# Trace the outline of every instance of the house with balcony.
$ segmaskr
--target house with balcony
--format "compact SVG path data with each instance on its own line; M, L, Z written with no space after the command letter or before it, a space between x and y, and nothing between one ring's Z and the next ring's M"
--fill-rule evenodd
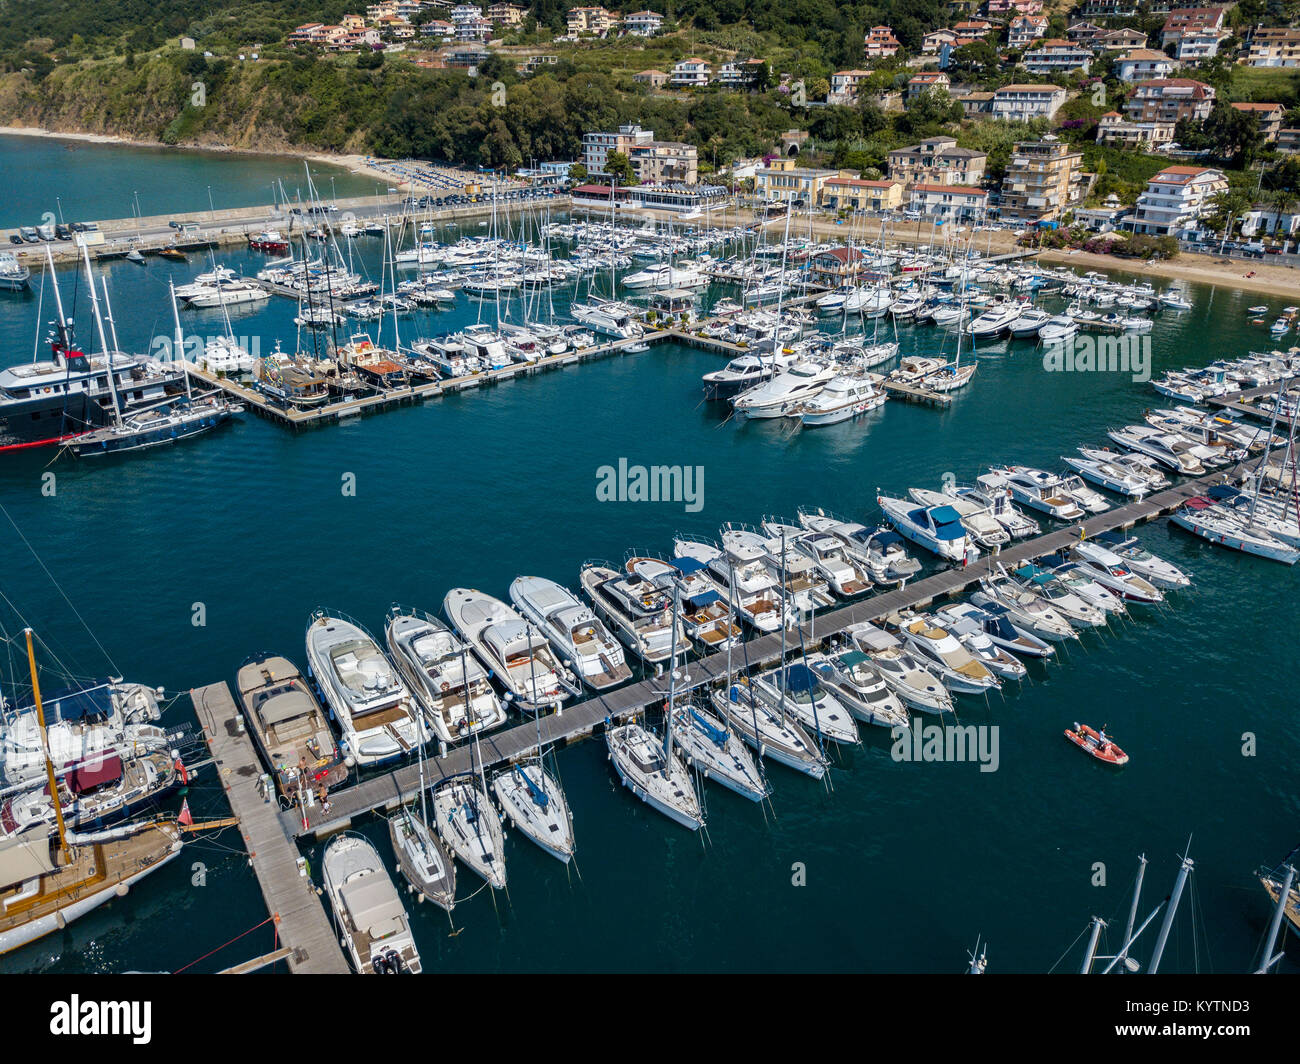
M1282 128L1285 111L1280 103L1246 102L1231 102L1230 107L1238 111L1252 115L1257 119L1259 129L1268 144L1277 141Z
M663 15L655 12L646 10L632 13L624 16L623 23L624 30L627 34L645 38L654 37L661 31L664 19Z
M986 190L978 188L939 184L922 184L913 187L909 192L908 204L910 209L920 212L932 221L953 222L967 222L980 221L987 215L989 194Z
M917 144L889 151L887 158L888 177L905 185L930 184L977 186L983 179L987 163L987 153L958 147L954 137L938 136L924 140Z
M938 90L946 93L950 90L951 82L947 74L940 71L923 71L912 76L908 81L904 96L904 105L908 106L916 99L926 93Z
M904 185L897 180L871 180L849 177L831 177L824 181L821 188L820 205L830 210L869 211L877 212L897 209L904 201Z
M1026 121L1038 118L1051 119L1065 102L1067 95L1066 89L1050 84L1011 84L1000 88L991 93L972 93L962 99L963 106L968 114L979 116L987 116L997 120Z
M1098 121L1097 142L1134 151L1151 152L1173 141L1174 124L1162 122L1134 122L1126 120L1119 112L1111 111L1101 116Z
M1099 19L1103 20L1125 18L1134 18L1138 12L1138 5L1136 0L1085 0L1074 8L1072 14L1080 19L1093 20Z
M1189 78L1161 78L1137 82L1125 106L1126 115L1133 122L1160 122L1172 125L1182 119L1202 121L1211 113L1216 95L1215 89L1209 85Z
M953 48L958 47L958 34L952 30L944 28L923 35L922 55L938 55L944 47Z
M1100 51L1116 52L1146 47L1148 38L1146 34L1131 28L1122 28L1111 30L1104 30L1094 36L1088 44L1095 52Z
M302 44L322 44L327 41L326 26L318 22L302 24L291 31L287 38L288 43L292 46Z
M568 34L573 37L588 36L604 37L617 22L617 17L602 7L575 7L567 12L566 26Z
M1146 190L1139 196L1134 213L1124 224L1134 232L1157 236L1170 236L1180 239L1193 239L1203 227L1204 219L1215 210L1213 197L1229 188L1225 175L1217 169L1191 166L1171 166L1154 175L1149 181Z
M1249 32L1245 64L1254 67L1300 67L1300 28L1278 27L1273 28L1260 26Z
M985 0L981 12L987 19L1002 20L1013 18L1018 15L1027 16L1037 16L1041 14L1044 8L1043 0Z
M1093 53L1088 48L1073 44L1064 39L1049 39L1041 42L1034 48L1025 52L1020 63L1031 73L1042 75L1067 74L1078 71L1087 74L1094 58Z
M1044 36L1048 28L1049 22L1047 16L1037 15L1018 15L1009 20L1007 32L1007 44L1010 49L1023 49Z
M526 15L525 9L516 5L508 3L495 3L487 8L486 17L492 24L505 28L514 28L522 25Z
M1115 75L1119 80L1130 83L1156 79L1165 79L1171 77L1177 66L1164 52L1148 49L1137 49L1114 61L1113 68Z
M702 58L692 57L680 61L675 64L669 78L669 84L674 88L682 89L707 87L710 81L711 70L708 62Z
M890 58L898 52L900 45L891 27L883 25L879 25L869 29L865 34L864 45L864 54L867 59Z
M721 87L735 90L746 91L753 89L758 83L759 71L765 61L761 59L752 58L743 61L723 63L713 75L712 82Z
M857 101L859 85L870 76L871 72L863 70L842 70L833 74L830 79L830 89L827 99L827 103L838 104L851 104Z
M631 158L632 149L637 146L651 144L654 140L654 133L635 124L621 125L616 132L593 131L584 134L582 162L589 174L604 174L609 152L618 152Z
M627 154L640 182L655 185L695 185L698 181L698 156L696 147L682 142L652 141L630 145Z
M1051 135L1047 135L1038 140L1017 142L1014 147L1002 181L1000 215L1004 219L1027 223L1058 220L1068 208L1084 199L1089 186L1082 167L1082 153L1071 150L1068 144Z
M820 202L825 182L832 178L853 176L846 172L800 167L791 159L778 158L755 170L755 194L766 203L779 203L809 205Z
M1230 35L1225 26L1226 8L1211 7L1207 8L1178 8L1171 11L1161 29L1160 44L1165 49L1173 46L1175 59L1184 64L1196 63L1217 53L1219 43Z
M441 20L433 20L420 26L419 31L421 36L429 38L453 39L455 34L455 28L452 23Z

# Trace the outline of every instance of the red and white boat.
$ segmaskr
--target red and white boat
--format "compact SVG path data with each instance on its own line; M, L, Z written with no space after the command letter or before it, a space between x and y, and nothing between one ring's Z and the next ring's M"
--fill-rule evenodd
M265 230L249 237L249 246L251 250L282 254L287 253L289 249L288 241L278 230Z
M1104 727L1100 732L1086 725L1081 725L1076 722L1072 729L1066 729L1064 734L1067 739L1097 759L1111 765L1120 766L1128 764L1129 756L1104 734Z

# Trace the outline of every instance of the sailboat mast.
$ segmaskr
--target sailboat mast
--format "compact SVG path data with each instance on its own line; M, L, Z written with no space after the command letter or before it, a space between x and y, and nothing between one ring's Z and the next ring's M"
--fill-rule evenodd
M65 864L71 864L71 855L66 836L66 829L59 797L56 776L50 753L33 644L33 631L29 626L25 631L26 643L32 686L33 699L37 715L45 761L49 791L56 817L60 846Z
M121 411L116 386L115 372L113 364L112 351L108 343L100 311L96 287L91 269L87 246L83 243L82 250L87 280L91 298L93 315L95 320L105 363L111 394L115 422L121 423Z
M670 659L669 692L668 706L665 718L664 752L665 756L665 775L670 775L672 767L672 720L674 711L675 689L677 669L678 613L680 589L674 581L673 595L672 640L672 649Z
M184 337L175 294L174 282L169 279L169 288L175 326L173 360L180 358L184 348ZM184 371L187 398L192 399L191 381L188 371Z
M1147 970L1147 974L1157 974L1159 966L1185 884L1194 862L1184 855L1168 905Z

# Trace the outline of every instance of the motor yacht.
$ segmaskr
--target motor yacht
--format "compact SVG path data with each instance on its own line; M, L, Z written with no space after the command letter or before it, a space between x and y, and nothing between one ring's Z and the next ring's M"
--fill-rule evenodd
M518 610L538 627L582 681L595 690L604 690L627 681L632 677L622 647L590 609L565 587L542 577L520 576L513 581L509 590L510 599Z

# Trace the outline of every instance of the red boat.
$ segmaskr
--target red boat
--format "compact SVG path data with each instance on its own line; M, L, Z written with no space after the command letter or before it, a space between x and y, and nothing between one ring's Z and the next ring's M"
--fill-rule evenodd
M249 237L249 246L251 250L283 254L288 252L288 241L277 231L271 229Z
M1097 759L1111 765L1120 766L1127 764L1129 756L1104 734L1104 728L1099 732L1086 725L1081 725L1076 722L1073 729L1066 729L1064 734L1067 739Z

